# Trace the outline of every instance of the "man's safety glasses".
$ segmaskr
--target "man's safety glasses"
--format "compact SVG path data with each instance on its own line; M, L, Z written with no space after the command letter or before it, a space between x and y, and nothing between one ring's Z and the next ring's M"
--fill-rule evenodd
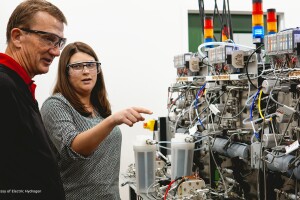
M21 30L26 32L35 34L39 35L43 42L47 45L52 48L59 47L59 49L63 49L66 43L66 38L62 38L57 35L53 33L46 32L37 30L33 30L25 28L18 28Z

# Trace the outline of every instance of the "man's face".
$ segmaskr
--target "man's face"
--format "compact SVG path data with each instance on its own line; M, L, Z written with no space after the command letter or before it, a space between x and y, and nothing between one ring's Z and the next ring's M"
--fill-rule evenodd
M29 76L34 77L35 75L47 73L50 65L54 59L56 57L60 55L60 50L59 45L63 37L63 33L64 27L63 23L59 21L55 18L49 14L45 12L38 12L34 17L31 23L32 25L28 28L21 29L24 36L22 42L20 54L21 54L20 64L23 66L29 75Z

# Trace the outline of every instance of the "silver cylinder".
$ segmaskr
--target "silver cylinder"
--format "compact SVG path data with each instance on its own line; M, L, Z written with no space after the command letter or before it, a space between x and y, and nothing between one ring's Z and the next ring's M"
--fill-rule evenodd
M249 146L245 144L239 143L233 143L232 146L231 144L227 150L227 154L228 152L229 157L238 157L244 159L248 159L249 155Z
M276 156L275 156L271 154L267 154L266 157L268 161L267 164L267 168L273 171L280 172L287 172L289 171L288 167L290 163L295 157L291 155L284 155L276 154Z
M297 166L293 169L293 173L295 177L299 180L300 180L300 163L299 162L295 165Z
M228 145L227 149L224 149L224 148L228 141L227 139L217 138L216 138L213 143L212 150L222 155L230 157L241 157L239 158L247 159L249 156L249 149L248 145L240 143L232 143Z
M220 138L215 138L212 143L213 143L212 150L213 151L225 156L227 156L227 153L225 149L224 151L224 148L228 140Z

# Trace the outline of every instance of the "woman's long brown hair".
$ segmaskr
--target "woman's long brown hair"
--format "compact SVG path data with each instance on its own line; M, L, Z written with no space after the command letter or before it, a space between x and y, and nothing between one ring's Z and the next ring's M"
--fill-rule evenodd
M82 52L87 54L93 57L96 61L100 61L99 60L96 54L92 48L88 45L82 42L75 42L67 45L63 50L60 56L58 68L58 72L57 79L53 92L53 94L57 93L61 93L71 104L78 112L84 116L89 116L92 114L86 110L86 109L79 99L71 85L68 78L69 74L67 66L69 63L70 59L74 54L78 52ZM97 80L95 86L92 91L91 96L91 102L95 109L96 108L100 115L105 118L111 115L111 107L107 97L107 93L104 80L103 73L101 72L97 74Z

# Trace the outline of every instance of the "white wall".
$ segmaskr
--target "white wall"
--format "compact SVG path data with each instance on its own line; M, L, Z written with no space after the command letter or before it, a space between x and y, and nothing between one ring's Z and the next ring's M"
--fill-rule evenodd
M65 35L68 39L68 42L81 41L88 43L95 49L101 61L113 112L131 106L143 106L149 108L155 113L151 116L145 116L146 120L166 116L167 88L177 75L173 65L173 56L188 51L187 15L188 10L198 10L198 0L154 0L150 1L142 0L87 0L83 1L59 0L49 0L62 10L67 18L69 24L65 29ZM121 172L125 172L128 165L134 161L132 145L136 135L152 133L142 128L144 124L140 122L131 128L122 125L123 138L121 166ZM285 27L290 28L299 26L297 14L298 10L293 0L287 0L283 2L278 0L264 0L263 7L265 11L269 8L276 8L278 12L285 12ZM55 80L58 58L52 65L48 74L35 77L37 85L36 95L40 105L49 96ZM12 11L21 1L17 0L6 0L1 3L0 10L0 52L4 52L6 46L5 41L6 24ZM230 7L232 11L252 11L252 1L235 1L230 1ZM214 1L205 0L205 10L213 10ZM128 199L127 187L121 189L123 200ZM222 9L222 1L218 0L220 9Z

